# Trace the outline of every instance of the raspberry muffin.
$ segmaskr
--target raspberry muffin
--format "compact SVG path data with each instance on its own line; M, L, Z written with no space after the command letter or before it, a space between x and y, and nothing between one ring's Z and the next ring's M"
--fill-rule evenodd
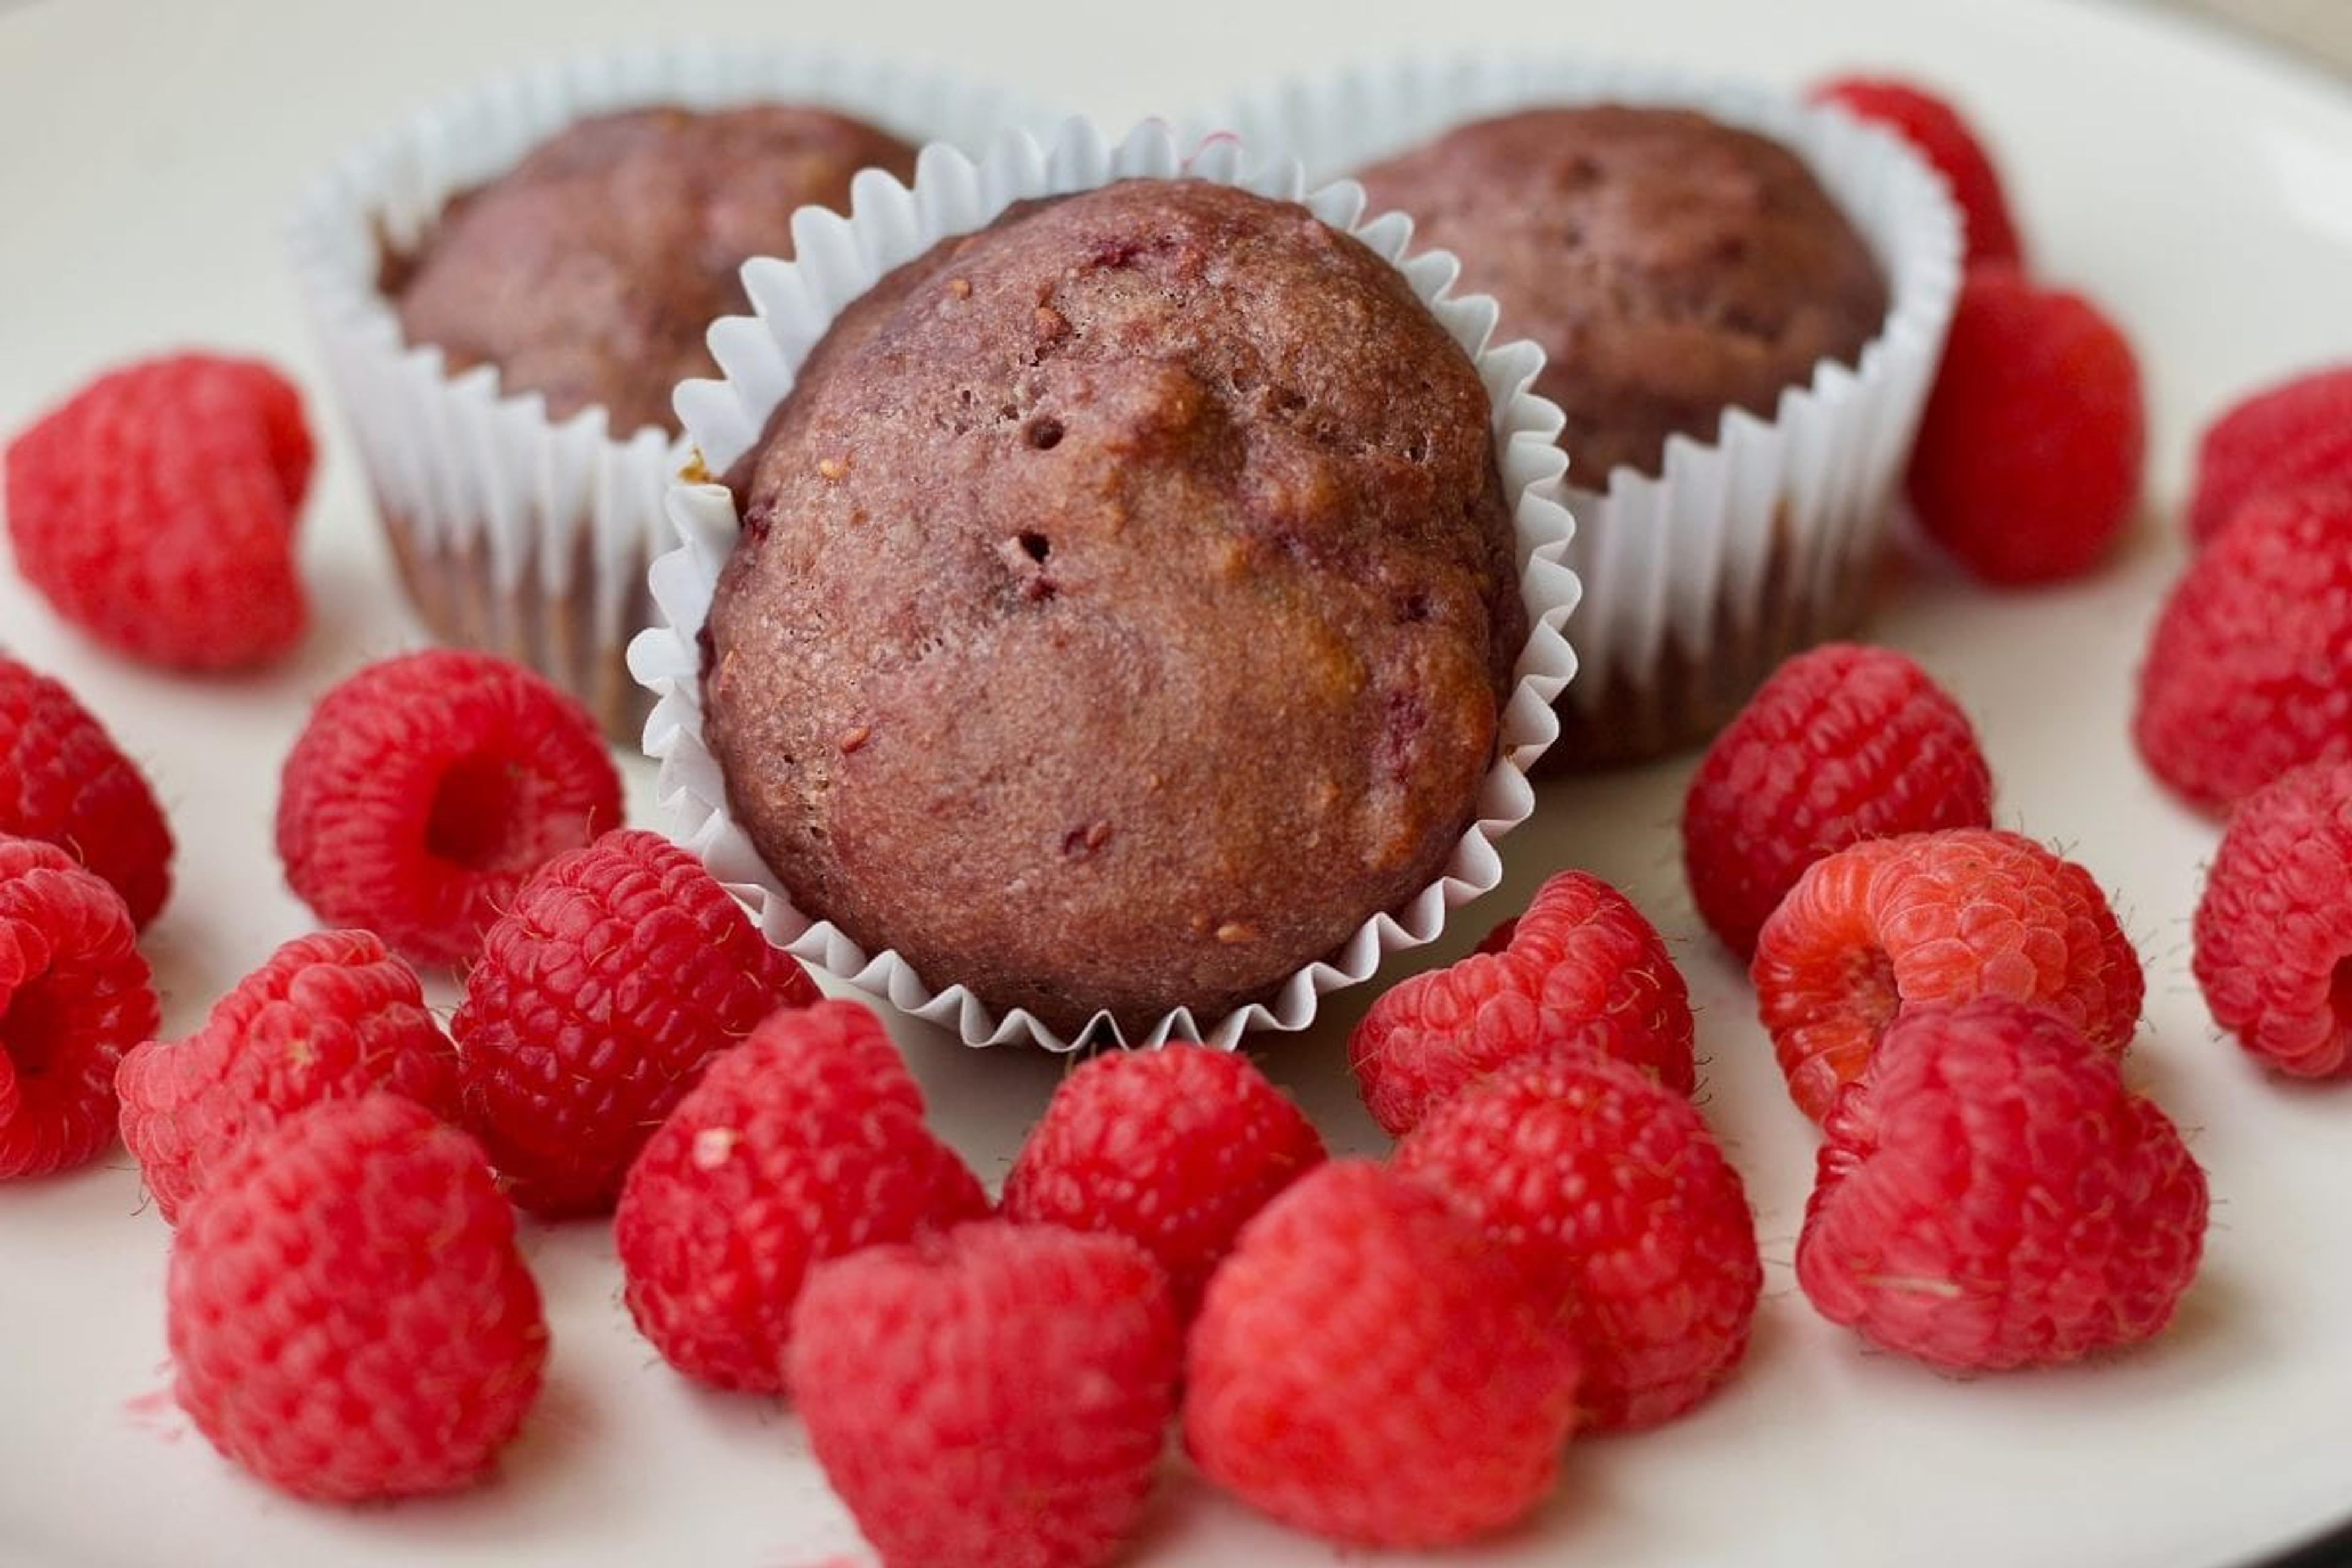
M404 586L434 635L530 664L586 703L613 737L636 739L647 706L625 667L625 642L653 618L645 582L667 483L687 456L669 397L680 379L712 372L704 337L714 320L749 308L738 270L748 258L792 253L792 216L805 204L843 209L859 170L909 174L917 142L984 142L1015 116L986 88L803 47L711 45L614 50L501 77L428 109L345 156L301 201L292 230L298 268Z
M1598 104L1526 110L1465 125L1360 174L1375 207L1399 207L1414 216L1418 239L1462 258L1464 287L1495 295L1514 329L1532 336L1549 356L1537 387L1564 410L1571 483L1604 490L1621 465L1654 477L1670 435L1711 439L1727 408L1769 416L1782 389L1808 381L1824 359L1851 365L1885 319L1889 291L1867 245L1800 159L1777 142L1686 109Z
M852 175L868 165L909 177L916 149L885 131L829 109L763 103L706 112L663 105L593 117L567 127L500 177L453 199L418 248L387 258L384 285L409 341L439 347L452 374L483 363L497 366L506 393L540 393L552 420L602 405L616 436L647 425L676 432L669 395L678 382L713 370L703 337L712 321L749 310L738 270L750 257L792 255L791 215L804 204L845 208Z
M730 479L743 531L718 582L704 637L703 740L725 773L728 807L802 913L828 920L869 952L890 948L922 975L1074 1037L1100 1014L1129 1036L1176 1007L1215 1017L1256 999L1433 882L1473 819L1528 627L1486 388L1471 359L1392 265L1299 205L1198 179L1150 179L1026 203L900 267L840 314Z
M1730 409L1771 420L1785 392L1809 384L1825 363L1851 367L1888 320L1890 288L1870 247L1800 157L1778 142L1686 108L1606 102L1524 109L1465 124L1360 172L1375 208L1398 207L1414 216L1417 240L1461 257L1464 287L1495 295L1508 330L1530 335L1549 356L1537 389L1563 408L1570 484L1599 494L1662 473L1670 437L1713 442ZM1808 590L1783 569L1770 593L1793 614L1734 657L1698 658L1670 646L1650 670L1621 673L1593 708L1575 703L1563 710L1564 738L1547 761L1559 764L1631 761L1699 742L1720 727L1785 648L1848 628L1861 614L1860 575L1819 601L1794 602Z

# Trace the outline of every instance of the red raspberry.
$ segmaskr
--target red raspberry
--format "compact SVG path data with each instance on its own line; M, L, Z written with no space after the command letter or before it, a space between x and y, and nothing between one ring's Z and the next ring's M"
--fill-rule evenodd
M352 1502L454 1489L479 1478L520 1426L540 1388L548 1340L538 1292L516 1247L514 1218L477 1145L404 1097L372 1094L315 1104L236 1147L189 1208L173 1239L168 1279L168 1326L179 1403L222 1454L268 1483L305 1499Z
M2249 500L2232 522L2188 564L2155 623L2139 676L2133 738L2156 777L2198 805L2215 808L2241 799L2298 764L2352 757L2352 485L2266 492Z
M98 721L64 686L0 654L0 834L43 839L66 848L121 894L135 925L143 926L156 915L168 897L173 844L168 826L144 777Z
M116 1116L115 1071L124 1051L156 1029L159 1007L127 909L114 889L55 846L38 840L0 837L0 1181L49 1173L90 1161L113 1140Z
M2192 542L2209 542L2246 503L2263 491L2323 482L2352 484L2352 364L2299 375L2245 397L2206 429L2199 448L2195 488L2187 516Z
M63 616L100 641L136 658L170 668L216 671L262 664L289 650L301 635L307 612L293 558L293 537L310 465L310 444L296 391L266 364L205 354L184 354L131 364L102 375L16 437L6 454L6 512L19 571Z
M394 950L420 963L459 963L478 952L483 931L511 901L522 879L557 853L577 847L623 820L620 780L595 723L579 704L534 672L485 653L433 649L384 660L350 677L320 700L285 764L277 822L278 844L290 886L324 921L376 930Z
M147 1041L127 1053L116 1073L123 1135L165 1220L173 1222L236 1144L312 1103L382 1089L404 1095L446 1119L457 1110L457 1062L454 1047L426 1009L416 975L367 931L327 931L290 940L214 1005L203 1027L181 1042Z
M1911 1009L1891 1027L1864 1077L1840 1093L1828 1117L1795 1264L1801 1286L1821 1313L1877 1344L1956 1373L2061 1363L2147 1338L2162 1329L2197 1268L2208 1209L2205 1178L2158 1107L2126 1089L2115 1060L2070 1025L2038 1008L1990 998L1953 1009Z
M1884 78L1845 77L1822 83L1809 95L1813 101L1836 105L1864 120L1884 125L1906 141L1942 175L1964 217L1968 259L1971 264L1996 261L2022 265L2022 244L2010 213L1997 170L1972 130L1952 104L1911 84Z
M2194 920L2193 971L2216 1022L2267 1067L2294 1077L2316 1078L2343 1074L2352 1058L2352 762L2335 762L2291 771L2245 799L2232 814L2211 864Z
M1062 1082L1003 1182L1003 1210L1015 1221L1119 1232L1147 1247L1168 1272L1181 1316L1192 1314L1212 1270L1230 1248L1239 1228L1292 1180L1326 1158L1321 1139L1299 1109L1240 1053L1172 1043L1159 1050L1110 1053L1084 1063Z
M1750 972L1762 1016L1798 1107L1819 1121L1839 1086L1860 1074L1889 1024L1913 1006L2000 996L2048 1008L2112 1054L2122 1054L2139 1017L2144 984L2138 960L2090 873L2029 839L2005 831L1967 828L1864 841L1810 867L1762 930Z
M649 832L619 830L551 860L516 890L509 908L489 930L452 1025L465 1067L465 1115L521 1207L551 1216L597 1212L612 1205L630 1163L717 1053L740 1044L771 1011L816 1003L817 990L792 957L766 942L740 907L692 857Z
M717 1387L781 1394L793 1308L810 1268L825 1259L984 1215L990 1206L979 1184L955 1153L924 1128L922 1097L880 1024L867 1008L843 1000L772 1014L740 1047L722 1053L648 1142L628 1173L615 1215L614 1241L626 1280L626 1301L640 1329L674 1368Z
M1335 1160L1300 1178L1245 1226L1233 1253L1212 1279L1189 1342L1184 1413L1185 1446L1204 1477L1280 1521L1330 1541L1370 1547L1438 1547L1501 1529L1528 1513L1549 1490L1574 1418L1580 1357L1535 1283L1440 1195L1366 1160Z
M2146 437L2138 369L2129 341L2087 300L2076 294L2039 289L2015 270L1997 267L1974 269L1964 282L1906 479L1910 501L1925 531L1978 578L1999 584L2030 584L2078 576L2100 563L2123 531L2139 491Z
M1092 1568L1116 1560L1139 1526L1175 1407L1182 1339L1163 1276L1148 1254L1123 1237L984 1221L901 1245L873 1247L817 1268L803 1289L793 1327L789 1376L813 1451L887 1568Z
M1377 1121L1392 1135L1408 1131L1427 1110L1477 1078L1570 1034L1580 1034L1612 1055L1648 1069L1678 1093L1695 1089L1694 1027L1685 984L1656 930L1620 891L1587 873L1569 870L1549 879L1516 922L1501 952L1481 950L1448 967L1407 978L1379 997L1349 1037L1349 1060L1365 1102Z
M1967 716L1947 693L1907 658L1889 648L1830 643L1785 661L1710 748L1691 780L1683 810L1684 864L1697 910L1716 934L1743 959L1752 955L1759 929L1808 866L1824 855L1864 839L1909 832L1990 825L1991 778Z
M1437 1108L1397 1147L1393 1168L1444 1193L1539 1282L1585 1356L1579 1426L1617 1430L1652 1426L1689 1410L1727 1377L1744 1352L1762 1279L1755 1230L1740 1179L1690 1103L1627 1065L1575 1046L1511 1064Z

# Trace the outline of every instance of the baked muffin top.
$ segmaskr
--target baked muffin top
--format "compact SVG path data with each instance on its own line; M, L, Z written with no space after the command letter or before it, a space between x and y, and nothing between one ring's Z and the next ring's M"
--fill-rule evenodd
M1534 338L1549 358L1536 389L1562 406L1572 484L1601 491L1620 463L1655 474L1670 434L1713 440L1727 406L1771 416L1783 388L1808 383L1824 358L1852 363L1885 322L1888 289L1869 248L1798 156L1779 143L1685 110L1605 105L1528 110L1469 124L1360 173L1375 208L1401 207L1416 220L1416 244L1449 248L1463 261L1462 287L1496 297L1506 334Z
M1473 364L1388 263L1297 205L1196 180L1136 181L1023 205L898 268L845 310L809 358L761 442L732 474L745 531L719 581L707 631L705 735L726 773L730 806L796 902L870 949L896 948L934 988L961 981L999 1011L1023 1006L1066 1035L1106 1009L1131 1032L1181 1005L1210 1021L1336 949L1367 917L1406 901L1438 873L1471 817L1526 626L1485 392Z
M484 363L498 365L506 393L540 392L556 420L595 404L607 407L616 437L648 425L677 430L669 396L677 381L715 372L703 336L712 321L749 310L737 270L751 256L793 254L789 218L803 204L845 208L852 175L869 165L910 177L916 150L881 130L826 110L786 105L761 105L704 113L660 106L582 120L540 146L508 174L452 201L416 252L388 264L384 282L409 342L440 345L454 374Z

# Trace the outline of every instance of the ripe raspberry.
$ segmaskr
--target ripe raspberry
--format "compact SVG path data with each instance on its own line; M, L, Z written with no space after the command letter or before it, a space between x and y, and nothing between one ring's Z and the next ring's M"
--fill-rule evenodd
M1149 1496L1175 1405L1182 1339L1162 1274L1146 1252L1123 1237L988 1221L856 1253L817 1268L803 1289L793 1328L789 1377L816 1458L887 1568L1090 1568L1114 1561L1135 1531Z
M168 897L173 844L167 823L143 776L98 721L64 686L0 654L0 834L41 839L62 847L121 894L135 925L143 927L160 910Z
M479 1478L520 1424L539 1390L548 1342L538 1293L516 1247L514 1218L476 1144L404 1097L373 1094L315 1104L236 1147L189 1208L172 1245L167 1320L178 1402L223 1455L269 1484L305 1499L352 1502L454 1489Z
M1393 1169L1444 1194L1538 1280L1584 1356L1579 1427L1619 1430L1655 1425L1690 1409L1727 1377L1744 1352L1762 1279L1754 1226L1741 1183L1695 1108L1640 1070L1571 1045L1540 1058L1515 1061L1434 1110L1396 1149Z
M1979 578L2001 585L2044 583L2081 575L2103 561L2126 525L2139 491L2146 437L2138 369L2129 341L2081 295L2038 288L2015 270L1997 267L1974 269L1963 284L1941 363L1912 457L1907 481L1909 500L1925 531Z
M2298 764L2352 757L2352 486L2265 492L2249 500L2232 522L2188 564L2155 623L2139 676L2133 738L2156 777L2196 805L2216 808L2245 796Z
M1212 1279L1189 1342L1183 1435L1193 1462L1209 1479L1285 1524L1335 1542L1374 1547L1439 1547L1503 1528L1530 1510L1549 1489L1575 1414L1580 1357L1548 1300L1511 1259L1436 1194L1365 1160L1337 1160L1302 1177L1244 1226L1234 1251Z
M2352 1062L2352 762L2335 762L2291 771L2245 799L2232 814L2211 864L2194 920L2193 971L2216 1022L2267 1067L2294 1077L2316 1078L2341 1075Z
M368 931L327 931L292 939L214 1005L203 1027L177 1044L149 1040L129 1051L116 1072L123 1135L165 1220L173 1222L234 1146L310 1104L383 1089L406 1096L447 1120L457 1109L455 1049L426 1009L416 975Z
M630 1169L616 1210L614 1231L629 1308L640 1329L674 1368L717 1387L781 1394L793 1308L810 1268L828 1258L984 1215L990 1206L979 1184L955 1153L924 1128L922 1097L880 1024L867 1008L843 1000L772 1014L740 1047L722 1053L661 1125Z
M1374 1120L1393 1135L1408 1131L1428 1110L1483 1074L1572 1033L1583 1035L1612 1055L1644 1068L1679 1094L1694 1089L1693 1023L1685 984L1656 930L1620 891L1587 873L1569 870L1548 879L1512 929L1503 952L1477 952L1452 965L1405 979L1375 1001L1350 1037L1349 1059Z
M2158 1107L2126 1089L2114 1059L2061 1018L2014 1002L1984 999L1956 1009L1916 1008L1895 1023L1865 1076L1840 1094L1831 1110L1795 1262L1800 1284L1820 1312L1877 1344L1956 1373L2061 1363L2150 1337L2163 1327L2197 1268L2208 1209L2203 1174Z
M357 672L320 700L284 766L276 834L289 885L324 921L377 931L393 949L418 963L459 963L478 952L483 931L511 901L524 878L562 850L578 847L622 820L620 780L593 721L578 703L533 672L487 654L433 649L384 660Z
M462 1052L466 1125L481 1140L518 1205L550 1216L596 1212L612 1205L631 1161L716 1054L739 1044L774 1009L816 1003L819 994L794 960L762 939L742 910L691 856L648 832L620 830L550 861L522 884L488 934L451 1027Z
M1972 130L1952 104L1911 84L1882 78L1845 77L1822 83L1809 95L1813 101L1839 106L1859 118L1883 125L1906 141L1943 176L1964 219L1969 263L2000 262L2023 265L2022 245L2008 207L1997 170Z
M1819 1121L1839 1086L1860 1074L1889 1024L1915 1005L2002 997L2046 1007L2108 1052L2122 1054L2139 1017L2144 981L2137 958L2090 873L2018 834L1967 827L1861 843L1814 863L1762 929L1750 971L1761 1014L1798 1107Z
M160 1010L128 911L116 891L55 846L37 840L0 837L0 1180L46 1174L82 1163L98 1155L113 1139L116 1112L114 1076L123 1051L155 1030Z
M2195 487L2188 515L2191 540L2201 545L2214 537L2246 503L2263 491L2325 482L2352 484L2352 364L2306 374L2266 388L2240 401L2208 427L2200 444Z
M1229 1250L1240 1227L1293 1179L1326 1158L1322 1141L1299 1109L1241 1054L1172 1043L1161 1049L1107 1054L1081 1065L1062 1083L1014 1162L1003 1185L1003 1210L1014 1221L1118 1232L1146 1247L1168 1272L1180 1315L1190 1317L1213 1268Z
M1725 944L1744 958L1752 956L1758 931L1806 868L1824 855L1866 838L1950 827L1990 826L1991 778L1968 717L1911 659L1888 648L1831 643L1786 660L1710 747L1692 778L1682 814L1685 873L1699 913Z
M310 465L310 444L296 391L272 370L256 362L191 353L142 362L103 374L17 437L5 454L7 517L19 570L65 619L121 653L169 668L215 671L259 665L285 653L299 639L308 613L293 558L293 537Z

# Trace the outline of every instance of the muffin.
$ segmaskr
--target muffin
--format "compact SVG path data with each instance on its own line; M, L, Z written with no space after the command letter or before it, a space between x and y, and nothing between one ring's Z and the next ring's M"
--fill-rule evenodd
M718 579L703 638L702 738L724 774L727 807L797 909L999 1011L1020 1009L1067 1037L1105 1012L1124 1036L1180 1007L1210 1018L1258 1000L1439 876L1476 814L1528 630L1513 527L1479 370L1393 266L1300 205L1201 179L1127 180L1017 205L900 266L840 313L728 480L743 529Z
M651 425L676 433L669 395L678 382L713 371L703 336L711 321L748 310L738 270L750 257L792 255L791 214L804 204L846 208L852 175L868 165L909 178L916 149L883 130L826 109L766 104L703 112L660 105L589 118L567 127L500 177L455 198L416 249L386 258L384 286L409 342L440 347L451 373L494 364L506 392L541 394L554 421L600 405L616 435Z
M1824 363L1852 366L1886 321L1890 290L1871 248L1801 159L1779 142L1688 109L1659 105L1599 103L1528 109L1472 121L1360 173L1373 205L1411 214L1418 240L1460 256L1465 287L1495 295L1512 331L1528 333L1548 354L1538 390L1563 408L1570 485L1608 492L1624 469L1657 478L1671 437L1714 441L1727 409L1771 419L1785 391L1808 384ZM1822 598L1793 599L1788 581L1773 584L1763 626L1722 625L1708 659L1670 645L1647 669L1625 673L1563 712L1563 740L1546 761L1554 767L1633 761L1702 742L1728 719L1784 651L1847 630L1859 615L1867 577L1856 574Z
M668 399L679 378L712 374L704 337L712 321L747 308L736 269L747 257L791 250L791 214L804 202L845 206L854 173L872 164L907 175L916 139L982 143L1019 117L990 89L799 47L709 44L604 52L499 78L426 110L345 156L301 201L292 230L296 261L344 414L363 459L400 575L434 634L530 663L586 702L614 736L636 739L647 704L625 672L625 641L652 618L645 579L667 484L687 455Z
M1889 292L1868 247L1799 158L1777 142L1685 109L1602 104L1526 110L1471 123L1360 174L1372 204L1410 213L1420 242L1451 250L1462 259L1464 287L1496 296L1512 327L1543 346L1549 360L1537 387L1563 409L1570 482L1602 490L1620 465L1657 475L1670 435L1712 439L1727 407L1769 416L1783 389L1808 382L1824 360L1852 364L1885 320Z

